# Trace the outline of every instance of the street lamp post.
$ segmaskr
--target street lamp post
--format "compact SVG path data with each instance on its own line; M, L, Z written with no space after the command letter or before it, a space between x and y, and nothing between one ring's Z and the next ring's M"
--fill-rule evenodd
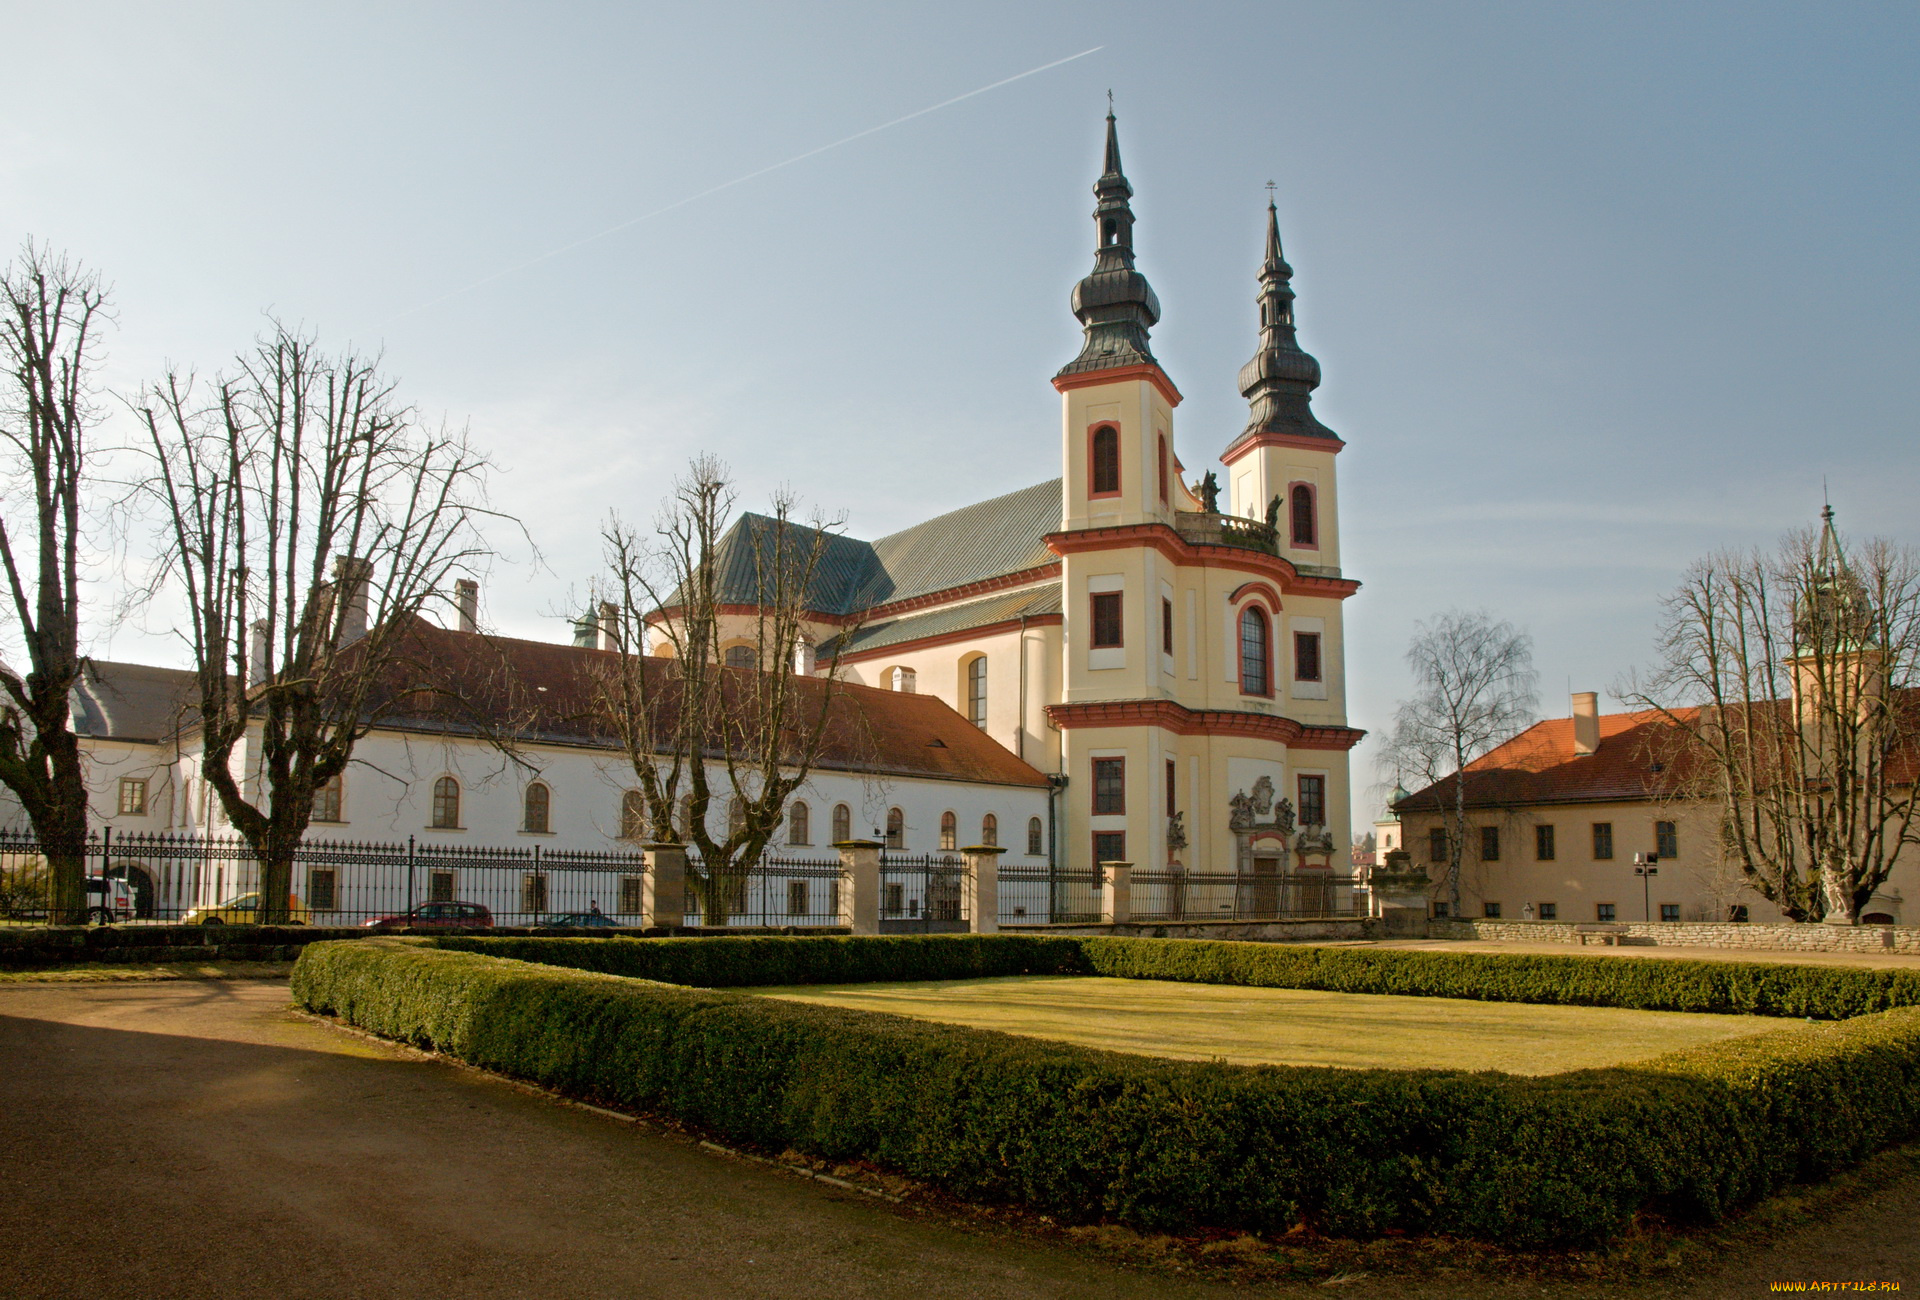
M1634 873L1643 880L1643 915L1645 920L1650 922L1650 882L1652 877L1658 874L1656 865L1658 860L1658 854L1637 853L1635 857Z

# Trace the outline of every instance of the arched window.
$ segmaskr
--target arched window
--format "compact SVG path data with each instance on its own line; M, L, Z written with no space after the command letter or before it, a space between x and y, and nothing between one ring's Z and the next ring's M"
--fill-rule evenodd
M788 814L789 837L788 842L792 845L805 845L810 843L810 809L804 801L796 801L790 806Z
M1252 604L1242 611L1240 618L1240 688L1243 694L1266 695L1271 693L1269 624L1265 612Z
M1102 223L1102 240L1103 246L1112 246L1117 243L1118 231L1117 221L1112 218L1105 218Z
M432 828L457 829L460 824L460 785L451 775L436 780L433 789L431 824Z
M1314 493L1312 487L1306 484L1295 484L1291 490L1291 543L1296 546L1317 546Z
M886 825L886 847L896 849L904 848L904 814L900 808L894 807L888 810Z
M752 646L740 644L727 647L724 653L724 662L726 666L734 668L752 668L756 666L757 656Z
M997 846L998 825L996 815L989 813L983 816L981 827L981 838L980 843L985 846Z
M1119 430L1112 425L1102 425L1094 431L1091 442L1090 491L1093 496L1117 495L1121 490L1119 439Z
M957 818L955 812L947 811L942 814L940 824L939 847L944 850L951 850L957 847Z
M543 783L536 782L527 786L523 801L523 832L547 833L550 829L551 796L549 788Z
M1159 435L1157 446L1157 482L1159 499L1164 504L1169 501L1169 481L1168 450L1165 435Z
M966 686L967 716L974 725L983 730L987 728L987 659L985 655L979 655L968 662L966 672Z
M644 794L639 790L630 790L623 793L621 806L620 837L627 840L641 840L646 838L647 822Z
M843 803L835 806L832 813L832 836L835 843L845 842L852 838L851 827L851 814L849 806Z
M1029 856L1040 856L1045 851L1043 822L1037 817L1031 817L1029 821L1027 831L1027 852Z

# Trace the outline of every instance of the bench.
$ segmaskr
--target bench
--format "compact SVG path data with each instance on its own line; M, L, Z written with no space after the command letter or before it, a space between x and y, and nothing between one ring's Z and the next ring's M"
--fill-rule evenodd
M1625 925L1597 923L1575 925L1574 932L1580 945L1585 946L1595 939L1604 946L1618 946L1623 943L1629 932Z

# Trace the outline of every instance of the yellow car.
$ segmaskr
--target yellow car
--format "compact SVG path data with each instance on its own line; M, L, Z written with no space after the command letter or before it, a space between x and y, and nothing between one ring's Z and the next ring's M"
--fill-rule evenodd
M259 923L260 899L257 891L232 897L216 906L194 907L181 918L181 924L219 925L228 923L243 924ZM310 913L296 896L291 896L287 924L308 924Z

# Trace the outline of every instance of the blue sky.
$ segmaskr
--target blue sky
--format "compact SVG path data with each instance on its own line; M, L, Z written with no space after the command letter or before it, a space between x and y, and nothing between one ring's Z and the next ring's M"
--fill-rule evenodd
M1304 344L1324 365L1316 411L1350 443L1340 462L1346 570L1367 584L1348 607L1353 721L1380 731L1407 684L1399 658L1415 620L1451 606L1485 607L1533 631L1546 712L1565 712L1565 689L1605 689L1648 655L1661 594L1707 549L1765 541L1816 516L1824 482L1847 529L1920 542L1911 504L1920 460L1915 125L1920 112L1920 11L1908 4L1004 4L936 5L23 4L3 17L13 55L0 95L0 240L39 236L101 267L118 289L108 383L130 390L170 360L217 368L274 310L336 342L380 346L412 401L470 427L502 465L495 500L526 520L546 563L503 562L486 588L488 614L504 631L553 638L598 564L597 525L610 507L646 518L690 452L714 450L736 468L747 506L785 482L868 537L1056 474L1058 398L1046 381L1078 346L1066 294L1091 261L1091 195L1107 88L1116 94L1142 264L1166 308L1154 347L1187 398L1176 419L1180 456L1197 477L1245 420L1233 376L1255 346L1254 284L1267 179L1275 180ZM1100 52L861 139L516 271L528 259L797 154L1095 45ZM115 619L103 603L89 630L103 656L178 661L160 610Z

